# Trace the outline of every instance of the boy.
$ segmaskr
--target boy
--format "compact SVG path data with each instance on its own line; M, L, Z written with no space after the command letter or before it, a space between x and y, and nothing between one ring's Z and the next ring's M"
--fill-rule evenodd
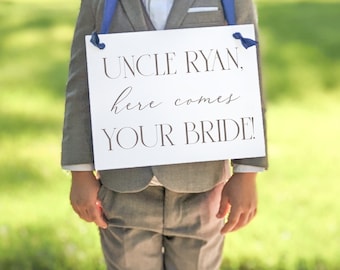
M256 174L267 167L267 157L233 160L233 174L230 173L229 161L215 161L99 171L100 179L94 174L85 49L84 36L99 30L103 17L104 0L82 0L81 7L77 23L72 47L69 78L67 86L62 157L62 167L72 172L72 183L70 195L72 207L81 218L89 222L94 222L99 226L103 252L108 269L140 269L218 270L222 258L223 234L237 230L250 222L256 214L257 203L256 184ZM223 7L220 0L120 0L117 5L110 27L110 33L226 25L223 13ZM237 24L256 23L255 9L252 0L235 0L235 11ZM223 220L229 214L227 222Z

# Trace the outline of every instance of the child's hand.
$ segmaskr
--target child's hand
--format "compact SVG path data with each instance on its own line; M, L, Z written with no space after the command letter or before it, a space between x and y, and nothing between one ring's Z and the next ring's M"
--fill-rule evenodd
M99 182L91 171L85 171L83 172L72 172L72 184L70 194L70 198L71 204L74 210L79 216L81 218L88 222L92 222L96 223L99 227L103 228L107 228L107 224L104 219L100 202L98 201L97 196L100 186Z
M257 206L256 176L256 173L235 173L229 180L225 185L222 191L220 206L217 216L219 218L225 218L228 213L229 213L228 219L221 231L221 233L226 233L231 232L237 230L246 225L253 219L256 214Z

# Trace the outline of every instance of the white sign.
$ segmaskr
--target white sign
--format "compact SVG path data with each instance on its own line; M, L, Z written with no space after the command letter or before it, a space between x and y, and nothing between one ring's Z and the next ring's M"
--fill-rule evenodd
M100 41L107 46L102 51L90 43L90 36L86 36L86 45L95 167L99 170L206 161L265 156L265 148L258 71L256 46L245 49L239 40L233 38L232 33L239 32L245 37L255 39L254 29L253 25L241 25L186 29L99 35Z

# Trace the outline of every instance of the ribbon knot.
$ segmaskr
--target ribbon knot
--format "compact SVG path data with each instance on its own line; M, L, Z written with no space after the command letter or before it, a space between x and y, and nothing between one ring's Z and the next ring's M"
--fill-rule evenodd
M97 32L93 32L91 36L91 39L90 40L92 44L102 50L103 49L105 48L105 44L104 43L100 43L100 40L98 35Z
M240 39L241 42L243 46L247 49L250 47L258 44L258 42L254 40L248 38L244 38L241 34L242 33L237 32L233 34L233 37L236 39Z

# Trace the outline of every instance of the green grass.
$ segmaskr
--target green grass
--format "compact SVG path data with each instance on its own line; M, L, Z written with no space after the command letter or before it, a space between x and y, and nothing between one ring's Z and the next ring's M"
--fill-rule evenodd
M303 2L299 3L271 4L259 4L260 20L261 42L264 53L264 69L267 94L268 99L273 102L283 98L296 99L308 99L315 94L318 96L321 91L324 94L330 94L339 90L339 86L338 75L340 71L340 64L339 38L336 23L337 19L340 14L339 7L339 3L327 3L320 1L321 2L309 3Z
M268 101L268 127L270 170L260 175L258 185L260 203L258 216L248 227L226 237L224 269L259 270L263 269L330 270L340 269L340 207L338 178L340 127L339 123L340 81L340 38L337 25L340 14L340 3L336 1L286 1L262 0L258 2L265 84ZM64 92L69 54L69 49L79 1L8 0L0 2L0 32L2 38L0 44L0 191L0 269L11 270L104 269L97 231L94 225L83 222L73 212L68 202L69 176L59 167L61 134L64 100Z

